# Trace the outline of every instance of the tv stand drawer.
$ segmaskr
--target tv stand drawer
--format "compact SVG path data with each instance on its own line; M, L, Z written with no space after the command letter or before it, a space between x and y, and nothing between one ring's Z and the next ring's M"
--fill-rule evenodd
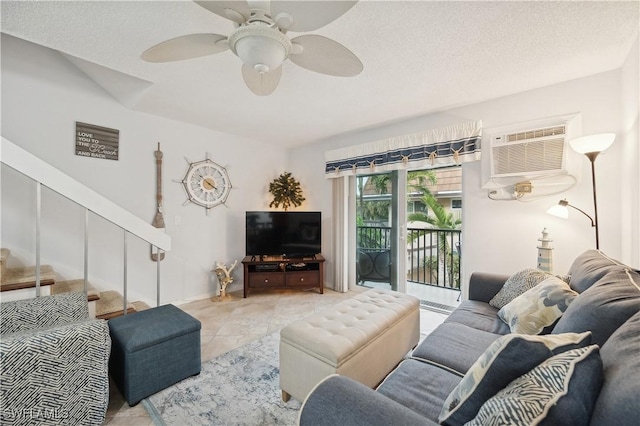
M251 273L249 276L249 286L254 288L263 287L281 287L285 285L285 277L283 273Z
M286 286L318 286L319 282L319 275L318 271L300 271L298 272L287 272L286 277Z
M244 267L244 291L243 296L247 297L252 291L259 292L278 290L304 290L316 288L321 295L324 291L324 258L320 253L314 256L301 259L289 259L281 257L257 258L253 256L245 256L242 262Z

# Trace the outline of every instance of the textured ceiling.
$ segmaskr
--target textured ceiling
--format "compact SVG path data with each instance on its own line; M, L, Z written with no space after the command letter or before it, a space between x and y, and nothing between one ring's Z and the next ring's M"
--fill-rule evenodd
M342 17L312 33L329 37L345 45L363 61L364 71L354 78L331 77L303 69L288 61L284 62L281 83L272 96L256 97L245 87L240 71L241 61L229 51L188 61L155 64L142 61L139 55L149 47L167 39L193 33L217 33L227 35L233 30L233 24L190 1L64 1L2 1L1 32L59 51L128 108L283 146L296 146L340 134L537 88L621 67L628 54L639 29L639 1L592 2L587 1L556 2L360 1Z

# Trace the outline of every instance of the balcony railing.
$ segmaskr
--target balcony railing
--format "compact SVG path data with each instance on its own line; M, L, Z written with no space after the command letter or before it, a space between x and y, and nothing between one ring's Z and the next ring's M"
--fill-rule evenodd
M460 291L461 273L460 269L461 251L461 230L429 228L430 229L414 228L408 228L406 241L407 269L407 280L415 283L452 289ZM376 226L357 226L358 269L358 281L388 281L390 277L390 258L391 228Z

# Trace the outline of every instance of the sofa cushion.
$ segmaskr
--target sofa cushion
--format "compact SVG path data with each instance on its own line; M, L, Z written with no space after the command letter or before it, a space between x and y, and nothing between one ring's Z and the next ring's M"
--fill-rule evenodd
M474 329L463 324L455 323L443 323L425 338L411 354L412 357L433 362L455 370L463 375L484 352L500 335L481 330Z
M592 415L591 425L596 426L623 425L637 425L640 414L640 405L639 401L640 389L640 312L638 312L625 323L617 329L602 347L600 352L603 363L604 375L604 381Z
M436 422L445 399L463 377L450 371L431 364L413 359L409 359L400 363L398 367L376 388L378 392L435 422Z
M627 269L610 272L595 284L586 290L574 300L553 329L553 333L579 332L590 330L593 336L593 343L602 346L614 331L640 310L640 273Z
M553 325L562 315L578 294L570 288L568 284L558 278L551 276L545 280L516 298L499 310L497 316L510 326L511 333L540 334L545 328Z
M597 344L576 349L551 357L527 373L519 377L483 404L475 418L467 424L472 426L490 424L527 425L534 424L563 425L587 425L602 382L602 365Z
M532 268L528 268L511 275L500 290L489 302L490 305L498 309L501 308L528 290L529 290L552 275L538 269Z
M498 310L485 302L465 300L446 318L445 323L456 323L463 324L469 327L497 334L503 335L510 332L508 325L497 317Z
M512 334L501 337L493 342L471 367L460 382L447 398L444 403L439 419L442 424L451 425L463 424L473 419L482 405L513 380L532 369L555 354L588 345L590 341L590 333L570 333L561 335L550 335L536 336Z
M435 426L436 422L427 422L425 418L417 413L356 381L344 376L335 374L327 377L316 386L305 400L299 412L297 425L308 426L364 425L362 426L381 425L426 426L430 423ZM260 424L276 424L275 419L266 416ZM183 424L194 423L194 418L183 418ZM243 419L239 415L237 423L241 423ZM295 410L294 406L286 408L290 410ZM205 419L200 423L207 423Z
M569 270L571 288L580 293L586 290L607 274L607 273L626 268L623 264L607 256L599 250L587 250L575 259Z

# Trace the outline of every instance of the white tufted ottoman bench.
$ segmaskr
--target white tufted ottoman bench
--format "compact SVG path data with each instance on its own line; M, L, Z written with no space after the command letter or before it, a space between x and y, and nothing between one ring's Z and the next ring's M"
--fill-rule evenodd
M327 376L335 373L347 376L373 388L399 363L409 350L417 345L419 338L419 300L412 296L388 290L372 289L338 304L333 308L295 322L282 329L280 335L280 385L283 400L288 401L291 396L302 402L318 382Z

